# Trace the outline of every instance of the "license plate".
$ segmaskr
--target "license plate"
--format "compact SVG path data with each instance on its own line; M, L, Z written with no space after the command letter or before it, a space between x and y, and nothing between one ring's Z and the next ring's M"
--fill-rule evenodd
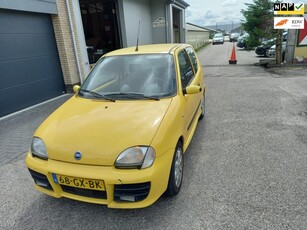
M52 175L53 179L55 183L68 186L86 189L96 190L100 190L105 191L105 188L104 183L102 180L98 180L81 178L72 177L63 175L53 174Z

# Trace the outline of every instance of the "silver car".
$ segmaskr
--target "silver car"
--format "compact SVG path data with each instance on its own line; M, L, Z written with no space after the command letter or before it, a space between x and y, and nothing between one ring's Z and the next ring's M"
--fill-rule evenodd
M230 42L236 42L238 39L240 35L239 33L235 32L233 33L231 33L229 39Z
M273 58L275 57L276 49L276 45L272 45L274 46L270 46L272 47L267 51L266 56ZM282 60L284 60L285 56L286 46L286 42L283 42L282 45Z
M212 43L214 45L217 43L223 44L224 42L224 35L222 33L219 33L215 34L213 38Z

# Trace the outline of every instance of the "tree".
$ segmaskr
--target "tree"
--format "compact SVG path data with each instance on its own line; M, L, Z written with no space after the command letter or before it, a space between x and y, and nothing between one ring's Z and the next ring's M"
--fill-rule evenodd
M275 36L274 26L272 22L273 22L274 13L273 8L273 3L269 0L254 0L253 4L246 3L248 9L244 10L241 10L241 12L245 18L242 24L246 32L249 33L249 37L246 42L247 46L251 48L260 45L261 41L272 38Z

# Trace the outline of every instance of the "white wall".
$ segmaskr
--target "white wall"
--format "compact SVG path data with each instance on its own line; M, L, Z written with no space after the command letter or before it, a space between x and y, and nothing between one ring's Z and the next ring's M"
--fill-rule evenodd
M152 44L153 42L152 16L151 15L150 0L125 0L121 3L123 4L124 22L125 31L126 35L126 43L127 47L136 45L138 30L139 21L141 21L140 34L139 41L139 45L148 44Z
M164 26L154 27L151 25L153 28L153 43L167 43L167 27L166 27L169 22L169 18L167 18L166 13L166 7L165 0L151 0L152 20L152 22L161 17L166 19L165 24Z
M196 49L204 45L209 42L209 31L192 31L188 30L186 36L186 43L190 44Z

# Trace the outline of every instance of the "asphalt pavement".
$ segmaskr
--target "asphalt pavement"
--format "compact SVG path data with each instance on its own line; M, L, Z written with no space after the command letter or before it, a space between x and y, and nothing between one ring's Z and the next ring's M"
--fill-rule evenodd
M307 74L306 68L296 70L297 75L287 69L270 71L257 66L252 66L253 61L259 59L251 52L237 51L238 65L228 65L232 43L226 42L222 45L210 46L198 53L204 68L206 87L206 117L199 124L192 142L185 155L184 176L181 192L174 198L162 197L153 205L147 208L134 210L113 210L101 205L84 203L67 199L56 199L40 193L34 189L32 179L25 166L24 160L33 133L40 123L55 109L71 96L68 95L16 115L0 120L0 184L0 229L237 229L307 229Z

